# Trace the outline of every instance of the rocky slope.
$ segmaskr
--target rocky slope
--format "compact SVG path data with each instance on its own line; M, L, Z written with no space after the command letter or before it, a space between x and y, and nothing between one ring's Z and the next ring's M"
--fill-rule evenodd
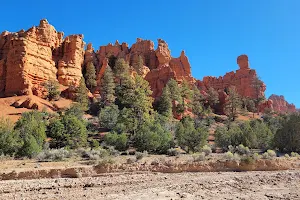
M286 101L284 97L285 96L279 95L281 96L273 94L269 97L269 100L273 101L272 102L274 111L282 113L285 113L296 112L297 110L294 104L291 104Z
M113 44L109 44L105 46L100 46L99 50L95 51L92 44L88 44L86 48L83 39L83 35L71 35L64 38L63 32L57 32L53 26L49 24L47 20L43 19L38 26L33 27L26 31L22 30L16 33L4 32L0 35L0 96L27 95L35 95L41 97L45 96L45 90L42 85L46 81L52 79L57 80L67 90L68 87L78 85L81 78L84 67L91 61L96 66L98 87L100 84L100 80L111 58L123 58L131 65L139 61L137 60L142 58L144 66L140 73L148 81L153 92L153 97L156 98L160 96L163 88L172 77L180 83L185 80L192 84L196 84L204 93L210 86L218 91L221 104L223 104L226 96L224 91L230 86L235 86L241 96L255 98L258 96L263 96L266 89L265 85L262 81L260 89L255 89L252 84L256 76L256 71L249 68L248 55L242 55L237 58L238 70L227 73L223 76L218 77L205 76L202 81L194 79L191 74L191 67L188 59L183 50L178 58L173 58L166 42L159 38L156 50L153 42L149 40L138 39L131 47L126 43L120 43L117 41ZM274 100L275 104L275 108L286 111L293 110L292 105L283 108L281 101ZM260 105L261 110L268 108L272 108L272 101L267 100ZM95 94L99 91L95 90Z

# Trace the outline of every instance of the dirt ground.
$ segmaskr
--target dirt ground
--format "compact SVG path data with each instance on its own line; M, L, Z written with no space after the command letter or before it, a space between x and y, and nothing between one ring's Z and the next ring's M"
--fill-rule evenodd
M96 177L91 177L68 179L61 178L57 179L21 180L0 181L0 199L29 199L55 199L59 200L64 199L68 200L79 199L139 199L143 200L152 199L214 199L244 199L246 200L251 199L255 200L266 199L286 199L295 200L300 199L300 170L291 170L289 171L257 172L218 172L196 173L162 173L144 172L103 174Z

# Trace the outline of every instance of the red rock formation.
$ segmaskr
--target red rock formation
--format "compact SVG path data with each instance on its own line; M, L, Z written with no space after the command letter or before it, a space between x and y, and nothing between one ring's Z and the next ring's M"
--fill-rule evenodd
M82 35L69 36L63 42L63 33L55 31L57 30L44 19L40 21L39 26L33 27L26 31L22 30L16 33L3 32L0 37L0 92L4 93L6 96L15 95L30 94L32 93L38 96L43 96L43 90L42 83L48 80L52 79L56 80L58 75L58 79L61 84L69 86L79 81L82 75L81 68L83 60L83 46Z
M186 80L191 83L194 83L194 79L191 75L191 68L188 59L185 55L185 53L183 50L179 58L172 58L170 54L170 51L167 44L164 40L158 39L158 47L156 50L156 55L158 62L158 66L156 69L152 69L146 76L145 79L148 81L153 92L153 97L155 98L160 96L163 88L166 84L172 78L176 80L180 83L184 80Z
M80 80L82 76L82 67L84 59L84 48L83 35L73 35L66 37L63 43L63 57L58 63L58 82L65 86L76 85L74 86L79 85Z
M236 72L233 71L225 74L225 76L221 77L221 76L217 78L218 77L207 76L203 78L203 81L198 81L198 87L199 87L205 90L209 88L210 87L214 88L216 90L223 90L231 86L235 86L239 94L244 97L257 98L257 90L252 86L254 81L257 76L256 72L254 69L250 69L249 66L248 62L248 58L246 55L242 55L237 58L237 65L238 63L240 69L236 70ZM258 93L259 96L264 96L264 92L266 89L266 87L264 83L262 83Z
M134 43L130 49L130 53L129 55L130 63L131 65L137 61L138 57L138 56L142 56L144 65L148 67L151 71L151 69L155 69L157 65L157 61L158 62L154 48L154 44L152 41L148 40L142 40L141 38L137 38L137 40L135 44Z
M157 97L160 96L163 88L170 79L172 78L176 80L180 83L184 80L187 80L192 83L194 82L194 78L191 75L191 71L189 62L183 50L179 58L172 58L167 44L164 40L158 39L158 46L156 50L154 50L154 43L149 40L144 40L137 38L136 44L133 44L131 48L128 48L128 44L124 43L123 42L121 46L118 41L114 45L110 44L106 46L101 46L99 51L96 52L99 62L97 78L98 85L102 77L108 62L109 57L113 55L114 57L119 58L123 58L131 65L136 62L139 56L143 57L144 66L142 70L142 76L149 82L150 86L153 91L153 97ZM89 56L92 53L88 53Z
M290 104L285 100L284 96L280 95L281 96L273 94L269 97L269 100L271 100L273 104L273 107L274 111L282 113L286 113L295 112L297 111L296 108L294 104Z

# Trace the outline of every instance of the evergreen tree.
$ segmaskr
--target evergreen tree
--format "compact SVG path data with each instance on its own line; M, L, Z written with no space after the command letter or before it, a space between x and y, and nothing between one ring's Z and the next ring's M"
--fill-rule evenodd
M138 127L138 121L133 110L133 108L128 108L124 107L120 112L118 117L117 122L113 130L119 133L132 133L136 131Z
M108 65L101 80L101 98L103 105L110 105L114 103L116 97L115 96L115 88L116 86L114 80L114 76L112 71L110 67Z
M274 137L274 146L280 150L280 151L291 152L300 152L300 115L298 114L292 114L287 120L283 122L282 127L278 129Z
M207 95L208 100L207 98L210 107L212 108L217 104L219 103L219 95L218 93L214 88L210 87L209 88L207 92L208 96Z
M47 97L49 100L50 101L54 100L58 100L59 97L61 93L59 89L59 83L55 80L50 80L46 82L43 85L47 91Z
M89 103L88 92L87 88L86 87L84 78L82 77L80 81L80 83L78 87L76 88L75 93L75 101L79 103L81 108L85 111L88 110Z
M184 80L181 86L181 94L183 101L184 104L184 100L187 99L191 99L193 94L192 95L192 90L190 88L190 84L185 80Z
M115 63L114 72L117 79L119 79L119 83L120 87L122 85L122 81L123 81L127 80L130 75L129 74L129 66L127 62L122 58L118 58Z
M206 126L200 125L196 128L195 127L194 121L188 117L186 117L181 120L182 125L178 125L177 128L175 135L176 134L177 141L179 146L182 148L187 150L187 152L195 152L205 145L207 141L208 134L208 130Z
M153 103L153 99L151 96L152 92L150 88L149 83L140 76L138 75L134 77L134 81L130 76L124 76L123 79L122 84L117 86L116 91L117 97L117 101L119 104L121 108L127 107L128 108L132 108L134 113L134 115L138 121L140 125L145 119L150 117L151 112L153 112L152 103Z
M101 110L99 114L99 119L101 127L107 128L109 129L113 129L116 125L118 118L119 114L119 110L117 105L112 105L110 106L106 106L103 108Z
M141 75L144 64L143 58L140 54L139 56L138 54L137 59L134 63L133 61L132 65L133 67L138 74Z
M62 117L62 121L61 121L64 126L65 133L64 134L62 140L63 138L63 142L61 140L60 143L63 143L67 146L74 149L79 147L83 147L87 145L87 130L85 125L83 121L80 120L76 117L72 115L65 115Z
M203 115L204 111L203 104L203 98L202 94L201 94L199 89L195 86L192 88L192 92L191 105L192 111L195 116L199 118Z
M157 109L158 113L163 115L167 117L171 117L172 115L172 104L171 93L169 88L168 85L166 85L163 90L162 94L157 103Z
M228 117L233 121L235 120L238 114L242 103L239 94L237 92L236 88L233 86L231 86L228 91L228 97L226 99L225 108L225 112Z
M172 102L173 101L177 101L179 103L183 102L182 101L182 97L180 89L176 80L172 79L170 79L167 84L168 87L170 91L171 95Z
M258 108L259 104L265 99L264 95L263 97L260 92L263 86L263 82L261 81L259 77L255 76L255 77L252 82L252 86L254 90L255 96L254 102L255 104L255 109L258 113L259 112Z
M96 77L96 70L94 65L93 62L90 62L87 64L85 76L86 85L89 90L93 90L91 89L97 86Z
M17 153L20 156L26 156L31 157L35 155L41 151L45 142L46 138L46 128L44 119L41 113L40 113L36 111L31 111L33 112L27 112L22 114L21 118L16 122L15 126L15 130L19 132L21 139L22 137L22 145Z
M18 150L22 145L22 141L20 137L19 132L14 130L13 128L13 124L10 120L2 118L0 118L0 155L8 155L13 156Z

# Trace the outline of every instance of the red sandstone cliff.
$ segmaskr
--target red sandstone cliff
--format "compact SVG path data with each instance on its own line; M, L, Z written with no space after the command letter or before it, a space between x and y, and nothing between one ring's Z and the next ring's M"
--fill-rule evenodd
M192 84L196 84L201 89L203 94L210 86L220 93L220 103L224 104L224 90L230 86L235 86L239 94L243 97L257 98L257 96L264 96L264 92L266 87L263 81L257 91L253 86L253 82L256 77L256 71L249 68L248 58L246 55L242 55L237 58L238 70L227 73L222 77L204 77L202 81L194 79L191 74L191 67L187 57L183 50L178 58L173 58L166 42L159 38L156 50L152 41L138 38L136 42L130 48L126 42L121 44L117 41L113 44L109 44L105 46L100 46L99 50L95 51L91 44L87 44L86 51L84 47L83 35L71 35L63 38L63 32L58 32L45 19L40 21L39 26L33 27L26 31L22 30L16 33L3 32L0 36L0 95L5 96L31 94L38 96L43 97L45 92L42 86L44 82L51 79L55 79L62 85L66 87L77 85L82 76L82 70L90 61L96 66L98 86L111 57L120 58L124 58L131 66L141 57L143 60L144 66L140 74L148 81L153 92L153 97L156 98L160 96L165 85L172 78L180 83L185 80ZM261 111L267 108L272 108L272 101L274 104L274 109L278 111L295 111L294 105L286 103L284 98L270 97L270 100L263 102L259 107Z
M39 26L33 27L26 31L22 30L16 33L3 32L0 36L0 93L4 93L5 96L29 94L33 94L41 97L43 92L42 84L46 81L52 79L56 80L58 76L59 83L66 86L74 85L78 84L81 77L82 77L81 66L83 62L84 44L82 35L75 35L69 36L63 39L63 33L55 31L55 28L44 19L40 21Z
M295 106L294 104L290 104L285 100L284 96L280 95L281 96L273 94L268 98L273 102L273 107L274 111L282 113L296 112L297 111Z

